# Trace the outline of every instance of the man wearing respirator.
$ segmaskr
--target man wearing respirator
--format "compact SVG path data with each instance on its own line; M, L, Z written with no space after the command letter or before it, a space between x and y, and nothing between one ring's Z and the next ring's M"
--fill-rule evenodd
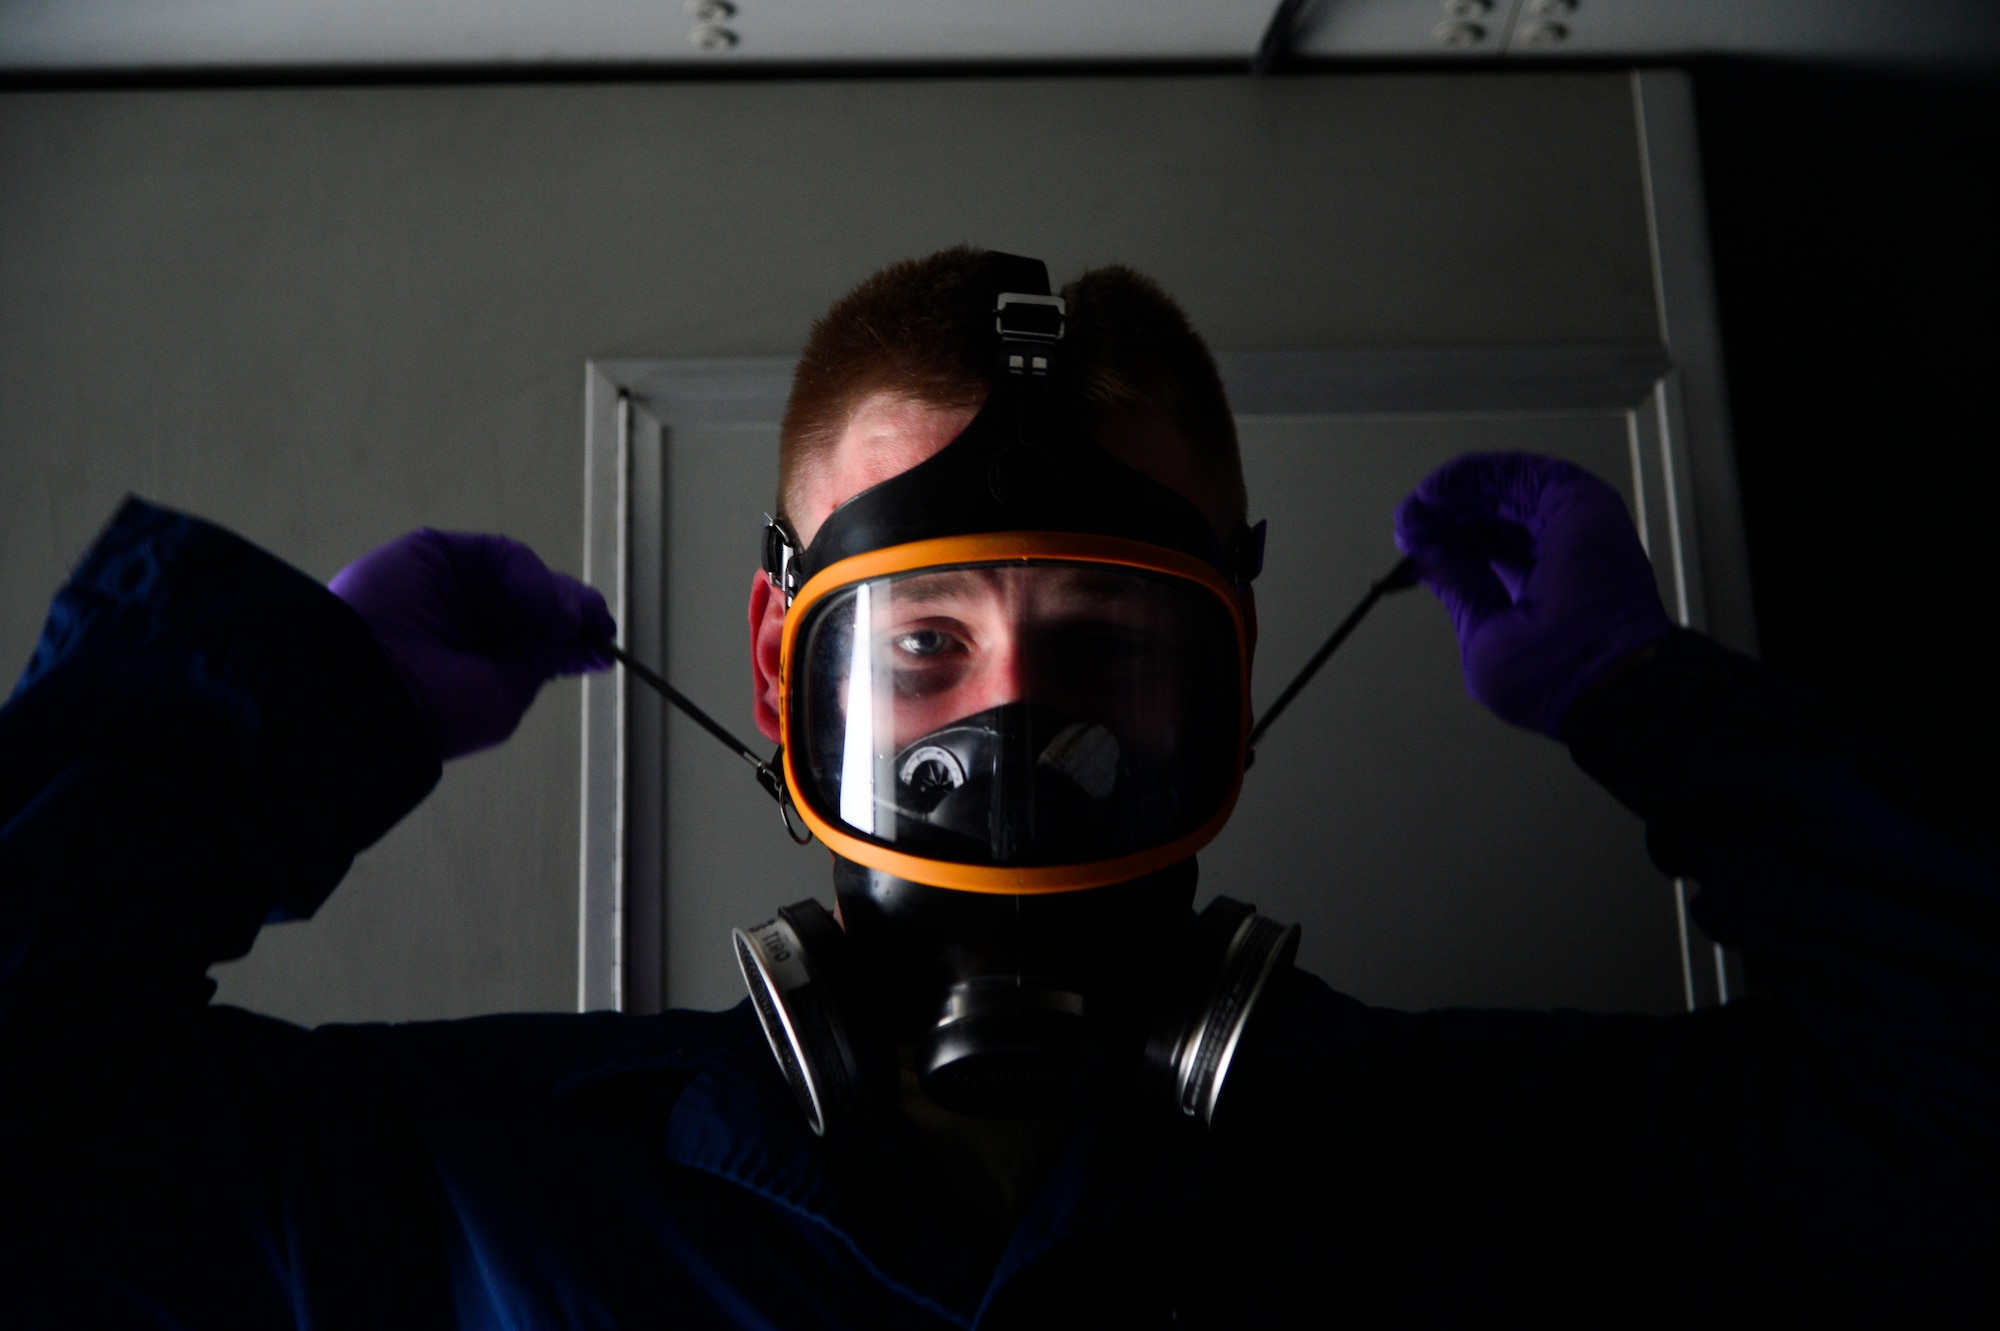
M78 567L0 724L0 1028L11 1197L0 1304L26 1324L1137 1326L1792 1320L1804 1309L1938 1321L1994 1307L1982 1270L2000 1142L2000 900L1992 871L1930 830L1850 756L1839 732L1751 663L1671 625L1618 495L1573 465L1520 455L1464 457L1426 480L1394 516L1397 541L1454 619L1470 691L1503 719L1550 735L1642 817L1662 868L1700 881L1703 928L1740 952L1760 997L1676 1018L1368 1010L1292 966L1298 931L1225 897L1195 913L1196 853L1226 822L1244 772L1262 528L1249 525L1232 422L1211 359L1170 299L1127 269L1098 270L1054 294L1039 262L961 249L884 269L832 308L807 343L784 428L780 501L748 605L756 711L790 815L833 852L833 909L803 901L731 940L752 997L732 1013L588 1014L311 1030L208 1005L208 965L246 952L263 920L312 914L352 860L429 791L442 761L504 740L546 678L607 665L603 600L505 538L416 532L355 562L324 589L209 523L132 501Z

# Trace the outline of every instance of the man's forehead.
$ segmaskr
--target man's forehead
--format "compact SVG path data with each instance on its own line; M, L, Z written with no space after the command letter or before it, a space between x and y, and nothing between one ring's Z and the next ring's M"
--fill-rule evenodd
M800 502L792 516L800 541L810 545L818 529L835 508L857 494L924 461L955 439L977 414L978 407L939 407L903 395L880 392L865 397L852 411L837 442L803 477Z
M828 515L853 496L928 459L956 438L977 415L979 407L941 407L901 394L878 392L863 398L850 415L837 442L801 477L800 501L791 515L800 542L809 546ZM1236 520L1220 508L1216 487L1205 485L1193 450L1161 414L1139 408L1110 414L1093 431L1098 443L1120 460L1180 492L1201 508L1219 535L1228 535Z

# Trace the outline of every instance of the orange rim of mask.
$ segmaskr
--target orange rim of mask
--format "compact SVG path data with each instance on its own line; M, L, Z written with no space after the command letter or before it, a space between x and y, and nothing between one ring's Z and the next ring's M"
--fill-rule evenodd
M799 633L810 608L821 599L852 584L933 567L1042 562L1101 564L1164 574L1203 587L1225 606L1236 634L1240 706L1236 767L1228 792L1215 814L1198 828L1158 847L1108 859L1066 865L988 866L935 859L899 851L852 832L822 816L809 801L792 797L793 804L816 838L837 855L885 873L917 883L963 891L1003 895L1038 895L1082 890L1136 879L1192 856L1218 834L1233 812L1243 779L1243 742L1250 724L1249 667L1245 623L1234 591L1216 570L1194 558L1156 546L1118 538L1065 533L1011 532L931 539L866 552L834 563L808 581L788 608L782 633L779 679L779 711L785 784L790 792L804 791L792 742L792 663Z

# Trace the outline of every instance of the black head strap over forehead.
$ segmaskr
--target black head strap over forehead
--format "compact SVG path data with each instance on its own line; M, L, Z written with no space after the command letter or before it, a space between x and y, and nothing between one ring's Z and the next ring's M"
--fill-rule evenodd
M995 254L993 302L997 364L994 387L976 418L950 444L926 461L853 497L832 513L803 553L776 524L767 530L765 566L789 597L818 571L856 554L931 538L1015 531L1050 531L1117 537L1164 547L1211 564L1233 581L1248 581L1261 561L1261 540L1242 542L1225 554L1206 516L1190 499L1113 457L1090 437L1086 412L1063 371L1061 355L1067 312L1062 300L1050 295L1045 266L1037 260Z

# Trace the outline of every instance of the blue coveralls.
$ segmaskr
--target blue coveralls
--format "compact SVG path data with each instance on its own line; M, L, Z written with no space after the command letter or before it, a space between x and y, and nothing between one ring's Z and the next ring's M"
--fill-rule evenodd
M897 1123L812 1139L747 1012L513 1017L306 1029L210 1003L209 965L245 953L266 918L310 915L365 848L426 794L439 775L410 702L361 620L317 584L215 526L132 501L57 596L41 645L0 721L0 1326L904 1327L1763 1324L2000 1322L2000 888L1991 869L1933 832L1851 756L1841 737L1751 663L1688 634L1618 680L1573 727L1576 760L1643 817L1660 867L1700 882L1699 923L1741 953L1760 997L1677 1018L1368 1009L1295 971L1259 1019L1214 1130L1113 1110L1079 1129L1043 1195L1004 1246L966 1224Z

